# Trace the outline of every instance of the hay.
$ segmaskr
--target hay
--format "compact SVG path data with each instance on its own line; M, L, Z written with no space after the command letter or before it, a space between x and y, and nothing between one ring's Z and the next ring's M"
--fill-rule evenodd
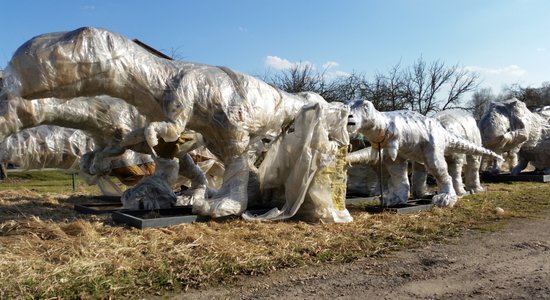
M15 192L0 192L0 279L2 283L0 294L7 298L45 298L54 297L69 298L130 297L234 281L236 275L264 274L273 270L315 264L328 261L345 262L381 255L400 248L413 246L429 240L440 239L459 234L464 228L479 228L508 217L532 215L550 207L550 200L543 196L550 192L550 186L530 183L503 185L490 185L487 193L465 197L452 209L436 209L416 215L395 215L389 214L369 215L359 208L349 207L354 219L352 224L313 224L295 221L261 223L247 222L237 218L156 229L139 230L115 225L108 216L89 216L76 214L72 209L70 199L59 197L56 203L50 200L39 206L43 199L39 194L23 191L20 196ZM507 213L499 216L494 213L496 207L502 207ZM17 205L20 211L10 209Z

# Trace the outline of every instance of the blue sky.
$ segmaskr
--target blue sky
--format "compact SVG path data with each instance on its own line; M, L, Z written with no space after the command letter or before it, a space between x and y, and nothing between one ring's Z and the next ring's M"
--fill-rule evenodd
M0 43L0 69L4 68L14 51L24 42L34 36L47 32L72 30L82 26L102 27L142 41L168 54L177 54L181 59L215 65L224 65L242 72L255 75L277 70L298 63L309 63L319 70L329 67L327 72L332 75L356 72L370 76L376 71L385 72L398 62L405 66L410 65L421 56L427 61L440 60L449 65L457 64L479 73L484 87L491 87L497 93L503 84L519 83L525 86L540 86L542 82L550 81L550 1L546 0L381 0L377 1L359 0L270 0L122 1L79 0L61 1L6 0L2 4Z

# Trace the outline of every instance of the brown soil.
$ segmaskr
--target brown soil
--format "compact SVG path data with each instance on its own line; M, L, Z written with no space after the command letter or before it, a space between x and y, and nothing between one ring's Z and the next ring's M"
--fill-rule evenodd
M546 214L543 218L534 220L524 219L511 220L501 231L486 233L470 231L457 238L450 239L443 243L430 243L421 248L404 250L382 258L375 258L347 264L327 264L311 267L278 271L266 276L242 276L234 285L200 290L192 290L173 298L198 299L467 299L550 299L550 214Z

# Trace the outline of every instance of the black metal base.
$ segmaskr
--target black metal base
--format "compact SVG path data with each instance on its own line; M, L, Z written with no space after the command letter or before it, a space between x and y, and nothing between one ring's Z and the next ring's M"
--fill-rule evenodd
M379 204L379 197L377 196L373 196L375 197L352 197L346 198L345 203L346 205L355 204Z
M481 181L486 182L498 183L499 182L510 182L514 181L533 182L550 182L550 175L546 175L541 173L535 172L523 172L518 175L510 175L509 173L495 174L485 172L480 175Z
M374 205L366 206L365 210L370 213L381 213L386 212L404 214L409 213L413 213L430 210L433 206L431 199L413 199L415 200L410 200L405 204L401 204L394 206L389 207L378 205Z
M113 220L118 223L124 223L131 226L142 229L147 228L153 228L164 227L181 224L186 224L201 221L205 221L209 219L208 217L192 214L192 206L183 206L181 207L153 210L144 210L132 211L122 210L113 212L112 215Z
M93 202L84 203L76 204L74 206L75 211L82 213L89 214L100 214L111 213L122 209L122 204L119 196L92 196Z

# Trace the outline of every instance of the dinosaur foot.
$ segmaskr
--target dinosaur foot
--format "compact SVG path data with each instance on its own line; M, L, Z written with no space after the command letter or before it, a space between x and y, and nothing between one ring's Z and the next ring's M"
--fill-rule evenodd
M481 186L479 186L472 188L468 189L468 191L471 195L472 194L483 192L486 191L484 190L486 189Z
M245 211L247 206L245 201L240 201L233 199L223 197L225 198L203 199L195 199L193 206L193 213L196 214L214 217L214 218L232 215L241 215Z
M453 207L456 202L457 202L458 198L458 196L444 193L440 194L436 194L432 199L432 202L436 205L440 207Z
M167 184L165 180L156 176L151 176L145 178L135 186L127 190L122 194L121 199L123 204L123 208L133 210L146 210L170 208L176 203L176 195L172 192L171 187Z
M185 206L192 205L199 199L205 199L207 196L207 189L205 186L201 186L196 188L186 190L176 193L177 200L175 205L178 206Z

